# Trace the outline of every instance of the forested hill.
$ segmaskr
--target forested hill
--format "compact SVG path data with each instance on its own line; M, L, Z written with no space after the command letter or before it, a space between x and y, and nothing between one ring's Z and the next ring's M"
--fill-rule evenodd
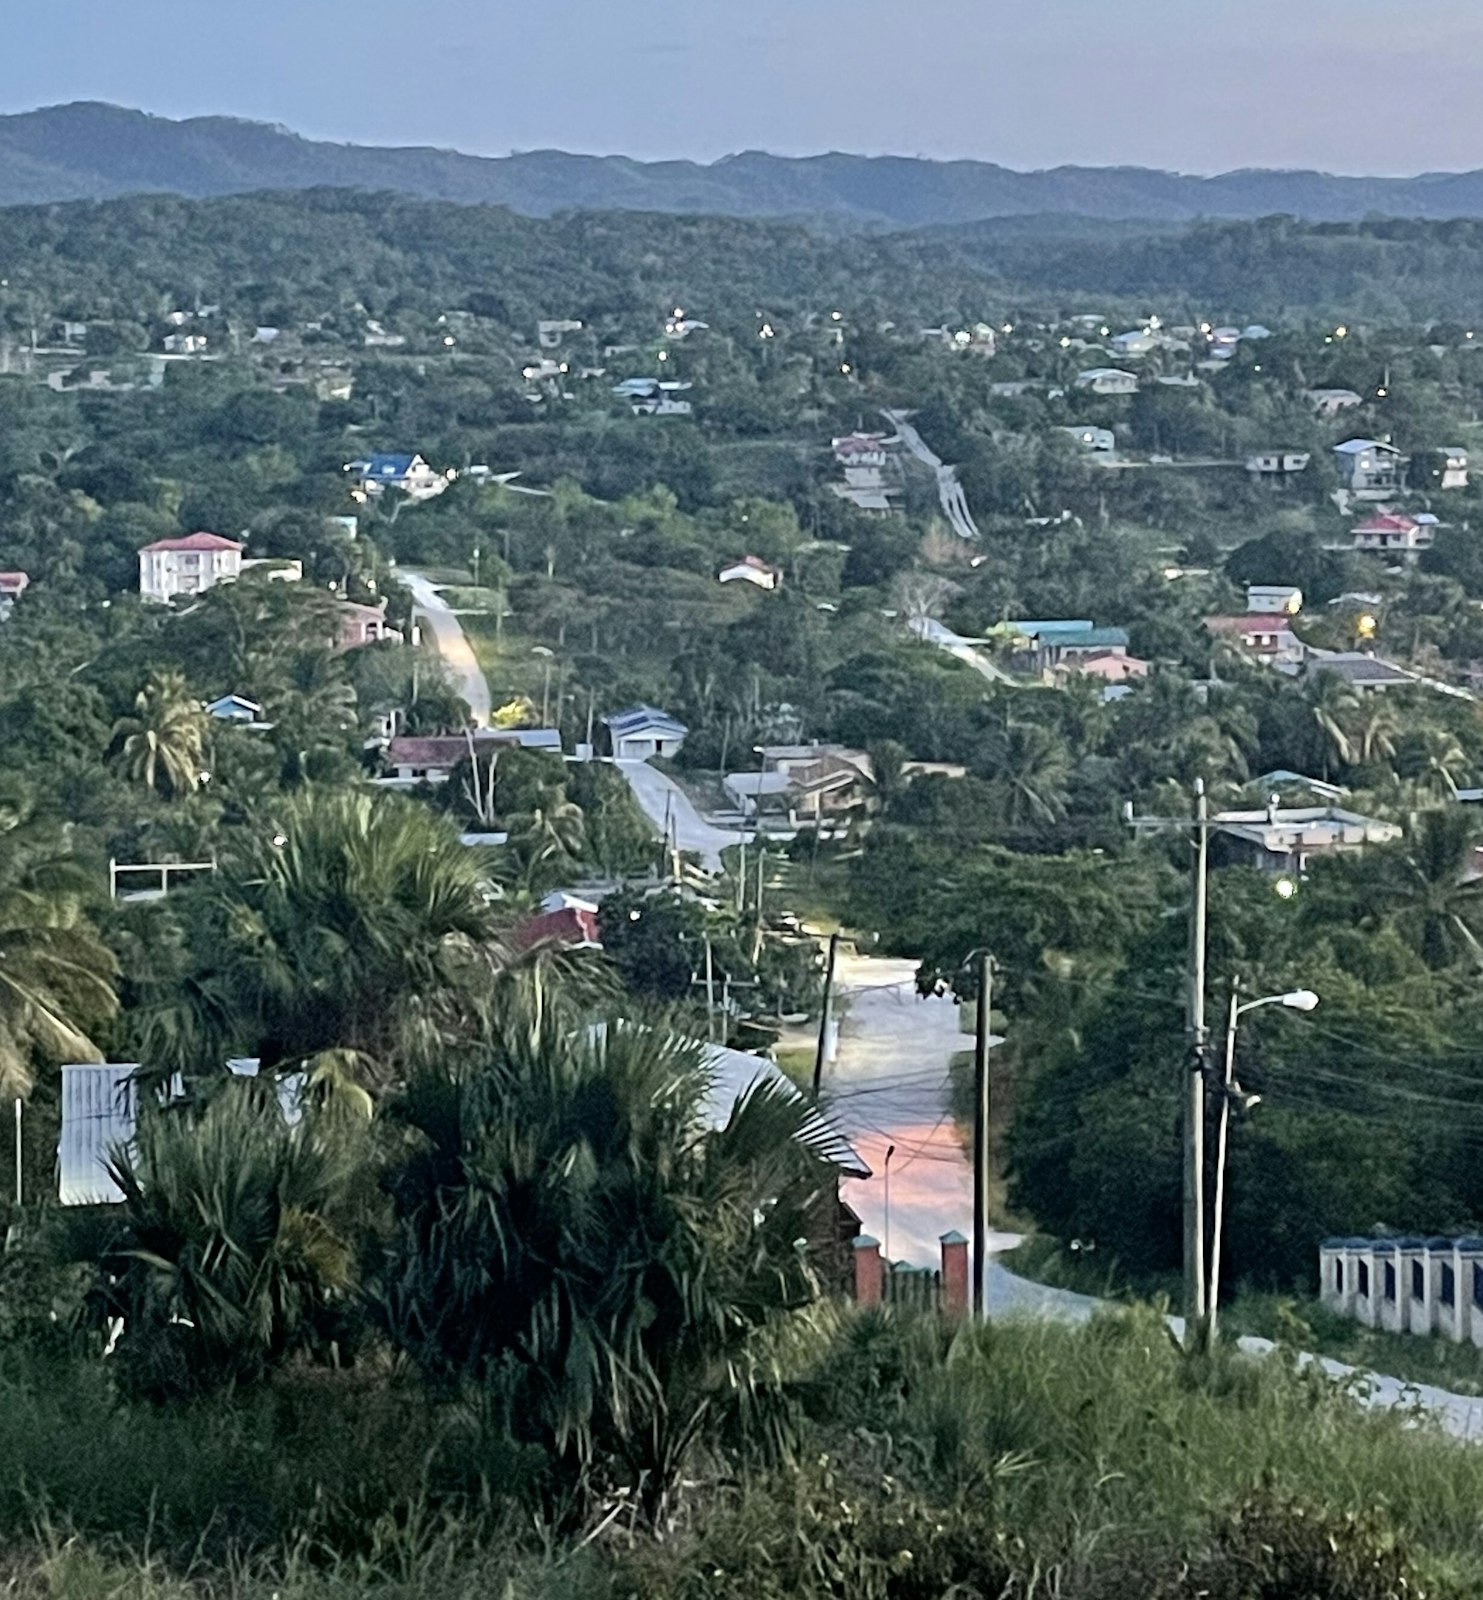
M540 316L576 316L593 323L640 305L694 307L697 315L748 320L759 307L774 315L809 314L837 304L882 321L920 318L922 324L992 315L1088 308L1113 318L1159 309L1236 319L1277 320L1329 313L1393 320L1483 321L1483 220L1306 224L1287 219L1147 225L1066 218L1002 219L968 227L837 234L796 221L608 212L529 219L495 206L468 206L338 190L189 199L162 195L6 209L0 219L0 319L22 330L55 315L132 319L141 305L226 300L230 313L277 325L357 310L373 316L470 311L528 335Z
M399 192L465 203L497 203L531 216L580 209L747 216L796 215L908 227L1037 213L1074 214L1107 219L1189 220L1198 217L1252 218L1281 212L1314 220L1354 220L1373 215L1440 218L1483 215L1483 172L1426 175L1403 179L1347 178L1312 172L1240 171L1207 178L1136 168L1065 167L1026 174L985 162L830 154L794 159L747 151L709 165L683 161L653 163L542 150L489 159L429 148L379 148L310 141L280 127L219 116L175 121L100 103L78 103L0 117L0 204L112 197L149 190L194 196L327 186Z

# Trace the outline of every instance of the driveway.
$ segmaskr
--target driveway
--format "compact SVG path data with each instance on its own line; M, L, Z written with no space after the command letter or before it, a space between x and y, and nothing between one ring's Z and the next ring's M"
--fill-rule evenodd
M422 574L402 568L397 575L414 596L415 609L432 633L434 645L449 669L456 691L469 704L475 726L487 726L490 720L491 702L487 680L457 616L448 606L434 585Z
M682 788L660 770L641 760L624 759L613 762L627 779L637 800L660 834L672 833L680 850L697 854L706 869L713 872L721 871L721 850L739 842L742 835L712 826L702 818Z

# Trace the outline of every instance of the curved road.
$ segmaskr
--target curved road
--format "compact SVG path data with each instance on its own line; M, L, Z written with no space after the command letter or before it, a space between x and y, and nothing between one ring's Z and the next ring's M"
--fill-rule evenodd
M456 614L445 602L435 586L423 574L403 569L396 574L412 593L415 603L414 614L420 614L431 631L436 648L450 670L456 690L469 705L475 726L487 726L490 720L491 704L488 682Z
M706 871L719 872L722 866L721 850L738 843L743 835L714 827L701 817L682 788L661 771L642 760L624 759L613 763L628 781L639 804L661 835L672 834L680 850L698 854Z
M951 1229L971 1235L972 1170L951 1110L950 1067L954 1055L971 1049L971 1038L959 1030L959 1009L952 1000L917 996L914 962L840 953L836 969L838 991L846 1006L838 1057L824 1078L829 1114L874 1171L871 1180L846 1180L841 1191L888 1258L926 1264L938 1261L940 1236ZM1299 1361L1319 1364L1332 1378L1355 1381L1361 1403L1378 1408L1417 1406L1433 1414L1444 1431L1460 1439L1483 1440L1483 1400L1358 1369L1306 1353ZM988 1236L991 1256L987 1286L988 1314L1087 1319L1102 1302L1020 1277L997 1260L1019 1243L1020 1235L995 1231ZM1241 1337L1238 1346L1251 1355L1269 1355L1276 1347L1265 1339ZM889 1231L885 1206L885 1150L892 1145ZM1170 1317L1170 1327L1182 1337L1183 1319Z

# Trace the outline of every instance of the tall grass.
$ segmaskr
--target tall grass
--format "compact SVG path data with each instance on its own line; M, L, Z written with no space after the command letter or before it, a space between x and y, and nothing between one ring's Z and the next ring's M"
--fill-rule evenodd
M1192 1359L1174 1345L1157 1315L1138 1310L1099 1317L1084 1328L1014 1321L958 1331L936 1319L853 1312L822 1338L798 1387L798 1451L783 1468L718 1457L689 1489L678 1522L657 1542L613 1499L582 1529L544 1523L517 1453L456 1406L437 1407L387 1373L294 1374L271 1390L210 1406L158 1409L118 1401L99 1366L0 1360L0 1530L4 1594L130 1600L351 1600L351 1596L585 1600L936 1600L949 1590L1026 1600L1182 1600L1197 1593L1276 1600L1390 1600L1402 1570L1433 1600L1483 1595L1483 1450L1445 1438L1421 1417L1365 1411L1319 1374L1226 1351Z

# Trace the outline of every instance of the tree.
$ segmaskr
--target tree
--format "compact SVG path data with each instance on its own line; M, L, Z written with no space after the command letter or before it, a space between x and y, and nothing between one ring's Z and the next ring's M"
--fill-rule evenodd
M38 817L30 794L12 781L0 788L0 1093L6 1100L30 1094L37 1058L53 1063L101 1059L90 1033L117 1012L117 962L84 913L90 881L64 847L57 830Z
M368 1083L383 1088L401 1068L403 1051L471 1023L491 1003L494 980L508 964L488 874L479 854L463 846L454 826L409 797L309 791L285 804L275 829L256 838L198 889L181 896L185 941L195 960L182 985L151 996L141 1022L142 1058L153 1073L200 1071L235 1054L261 1057L265 1069L290 1068L331 1049L355 1053Z
M662 1525L695 1453L729 1424L753 1431L779 1420L778 1338L818 1294L818 1281L797 1241L807 1236L809 1211L832 1195L832 1177L809 1106L783 1084L755 1087L718 1120L697 1046L646 1026L621 1021L575 1034L549 1018L500 1028L488 1051L446 1060L416 1078L389 1111L416 1141L387 1178L397 1219L377 1293L391 1338L444 1387L492 1389L506 1407L516 1437L545 1446L584 1496L595 1491L594 1464L616 1471L654 1523Z
M1355 692L1335 673L1321 669L1303 688L1303 696L1316 737L1315 744L1322 778L1327 781L1331 775L1334 759L1346 765L1354 760L1354 747L1348 730L1359 707Z
M1366 857L1373 871L1370 890L1373 902L1434 968L1465 962L1471 966L1483 966L1483 881L1469 877L1480 838L1480 826L1464 807L1454 806L1422 812L1413 817L1406 839Z
M118 760L131 780L168 799L194 793L206 776L204 768L208 720L199 701L190 692L183 674L175 670L152 673L135 699L134 715L118 719L112 731L111 754Z
M1063 740L1051 729L1006 717L998 726L990 728L984 738L978 765L999 793L1004 819L1011 827L1040 826L1057 822L1066 814L1066 786L1071 773L1070 754Z
M249 1081L228 1080L203 1110L154 1111L142 1116L133 1146L113 1152L109 1171L124 1195L91 1260L96 1275L88 1298L92 1323L101 1335L115 1318L121 1325L114 1354L129 1387L151 1399L180 1398L253 1381L298 1350L328 1347L354 1287L355 1266L344 1213L351 1168L351 1146L331 1136L322 1118L306 1117L289 1126L275 1096ZM96 1229L79 1232L79 1241L100 1239Z

